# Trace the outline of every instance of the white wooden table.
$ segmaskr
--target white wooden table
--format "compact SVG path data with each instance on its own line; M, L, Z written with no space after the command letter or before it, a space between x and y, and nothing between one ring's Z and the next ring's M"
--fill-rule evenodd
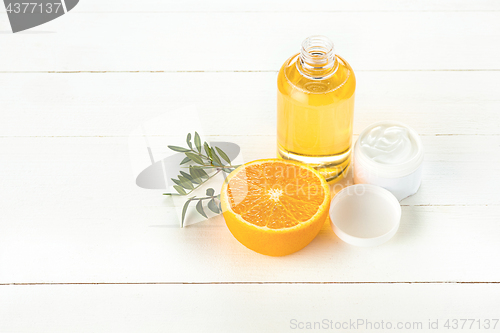
M429 323L437 320L441 332L447 319L478 319L471 330L469 321L463 331L485 331L485 319L500 319L500 59L500 2L492 0L466 1L278 1L109 1L83 0L70 14L23 33L11 34L5 11L0 16L0 332L276 332L299 331L310 322L345 322L363 320L405 325L422 322L422 331L429 331ZM145 190L135 186L128 149L128 134L144 121L187 105L197 106L208 139L239 143L246 161L275 156L275 103L277 71L286 58L297 51L302 39L315 33L332 37L337 50L354 68L358 82L355 115L355 134L374 121L389 119L404 121L420 133L426 150L423 185L417 194L403 201L403 213L400 230L389 243L370 249L352 247L339 240L326 223L317 238L303 250L282 258L264 257L245 248L232 237L221 216L181 229L173 205L157 190Z

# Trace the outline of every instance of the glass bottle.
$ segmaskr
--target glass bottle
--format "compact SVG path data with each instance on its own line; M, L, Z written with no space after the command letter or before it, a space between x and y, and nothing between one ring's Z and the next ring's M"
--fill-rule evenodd
M278 156L284 159L295 160L308 164L318 170L329 181L339 178L350 166L353 124L354 102L356 81L352 68L344 59L335 54L333 44L326 36L311 36L302 43L301 52L288 59L281 68L278 77L277 120L277 132Z

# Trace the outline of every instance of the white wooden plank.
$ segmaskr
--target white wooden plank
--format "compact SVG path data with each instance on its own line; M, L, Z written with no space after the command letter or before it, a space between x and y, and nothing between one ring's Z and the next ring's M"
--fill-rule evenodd
M153 73L53 74L26 74L3 74L0 83L0 112L2 119L0 123L0 136L126 136L142 122L154 117L165 115L174 122L182 116L178 110L189 104L197 108L200 121L206 133L221 135L273 135L276 130L276 73ZM498 126L500 122L498 91L500 84L500 72L361 72L357 74L357 91L355 111L354 132L358 133L373 122L390 119L404 121L422 135L447 134L500 134ZM155 134L168 135L167 131Z
M473 1L463 0L443 0L439 1L429 0L415 2L411 1L385 0L374 1L370 0L353 0L349 1L331 0L318 0L313 3L305 3L299 0L283 1L248 0L234 2L225 0L209 1L196 0L176 1L144 0L138 4L131 1L122 1L112 0L104 1L89 0L80 2L72 12L111 12L115 13L130 12L136 13L141 12L270 12L341 12L358 11L362 12L371 11L378 12L385 11L483 11L500 10L499 2L492 0L477 0ZM5 8L0 7L0 13L5 12Z
M467 1L468 0L455 1L451 0L441 1L428 0L415 2L411 1L385 0L372 1L368 0L335 1L329 0L319 0L312 3L306 3L297 0L285 1L246 0L236 2L224 0L210 1L210 2L198 0L180 1L143 0L139 5L133 2L111 0L107 1L92 1L88 0L79 4L78 11L83 12L91 11L108 12L176 12L180 11L195 12L244 12L248 11L257 12L275 11L282 12L295 12L360 11L456 11L499 10L500 6L497 1L491 0Z
M262 256L245 248L232 237L220 217L179 230L177 222L170 220L165 207L156 207L128 209L107 208L107 215L101 207L83 205L92 212L75 217L61 212L49 214L41 210L39 219L24 220L22 215L17 219L3 220L0 249L2 249L0 283L66 282L231 282L236 281L277 282L320 282L451 281L499 281L500 272L496 262L500 247L497 242L499 207L403 207L402 225L397 235L387 244L374 248L356 248L339 241L327 224L314 241L303 250L287 257L277 258ZM61 200L61 205L68 205Z
M220 217L182 229L178 229L178 219L170 202L159 191L136 188L131 170L126 138L1 138L0 189L1 214L0 221L0 282L152 282L277 281L499 281L500 267L493 264L500 249L497 236L500 232L499 163L499 136L426 136L423 141L427 151L423 184L418 194L404 201L402 223L399 233L388 244L372 249L355 248L341 242L326 224L318 237L305 249L293 255L282 258L265 257L246 249L233 238ZM245 161L274 156L274 136L255 136L220 137L216 140L232 141L241 145Z
M500 32L500 20L496 11L461 12L343 12L283 13L279 12L207 13L80 13L76 11L22 34L2 34L0 41L2 56L0 71L232 71L236 70L277 71L286 59L298 51L303 39L312 34L325 34L334 40L338 54L344 56L356 70L391 70L500 69L500 61L496 55L498 44L491 41L498 40ZM9 24L6 19L0 21L0 31L9 31Z
M137 196L145 195L150 197L137 203L146 204L151 198L148 193L135 188L135 176L132 171L127 138L2 138L0 147L2 159L0 166L4 188L11 190L25 198L30 193L24 193L23 187L32 187L36 190L44 191L54 186L54 190L70 191L74 185L92 196L93 189L104 181L108 184L110 198L106 201L116 200L111 195L115 189L122 195L130 195L130 200L138 200ZM500 178L498 163L500 159L500 138L496 136L424 136L423 141L426 150L423 185L418 193L404 201L404 204L421 205L500 205L500 199L494 195ZM275 157L275 136L237 137L216 136L207 138L212 140L233 142L240 145L243 161ZM171 143L167 137L160 137L161 142L166 146ZM166 156L160 150L156 160ZM79 177L72 179L77 172ZM43 194L38 192L34 197Z
M443 332L448 330L445 326L447 320L452 328L454 319L458 320L458 331L479 332L498 330L498 324L493 330L499 311L500 284L481 284L463 285L455 284L309 285L293 285L69 285L47 286L0 286L0 331L5 332L155 332L273 332L306 331L307 322L329 323L315 330L355 332L380 331L389 332L388 325L395 331ZM470 320L462 331L462 319L476 319L475 324ZM369 321L372 327L367 324L353 326L358 320ZM437 329L429 329L430 322L438 325ZM334 326L346 322L344 329ZM397 329L398 325L406 325L406 329Z

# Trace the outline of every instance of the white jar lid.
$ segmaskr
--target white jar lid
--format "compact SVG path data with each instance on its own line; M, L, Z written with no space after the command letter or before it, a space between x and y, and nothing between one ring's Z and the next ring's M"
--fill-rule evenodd
M397 231L399 227L401 215L401 207L395 196L387 190L378 186L367 184L357 184L345 188L338 193L332 200L329 213L332 228L337 236L344 241L353 245L366 247L379 245L389 240Z

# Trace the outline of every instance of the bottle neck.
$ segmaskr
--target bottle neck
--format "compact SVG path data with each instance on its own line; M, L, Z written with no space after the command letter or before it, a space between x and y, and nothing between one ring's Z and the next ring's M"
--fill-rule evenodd
M333 75L336 71L338 67L338 61L335 55L333 42L324 36L312 36L304 40L297 63L297 67L300 73L308 78L320 80L321 79L325 79Z

